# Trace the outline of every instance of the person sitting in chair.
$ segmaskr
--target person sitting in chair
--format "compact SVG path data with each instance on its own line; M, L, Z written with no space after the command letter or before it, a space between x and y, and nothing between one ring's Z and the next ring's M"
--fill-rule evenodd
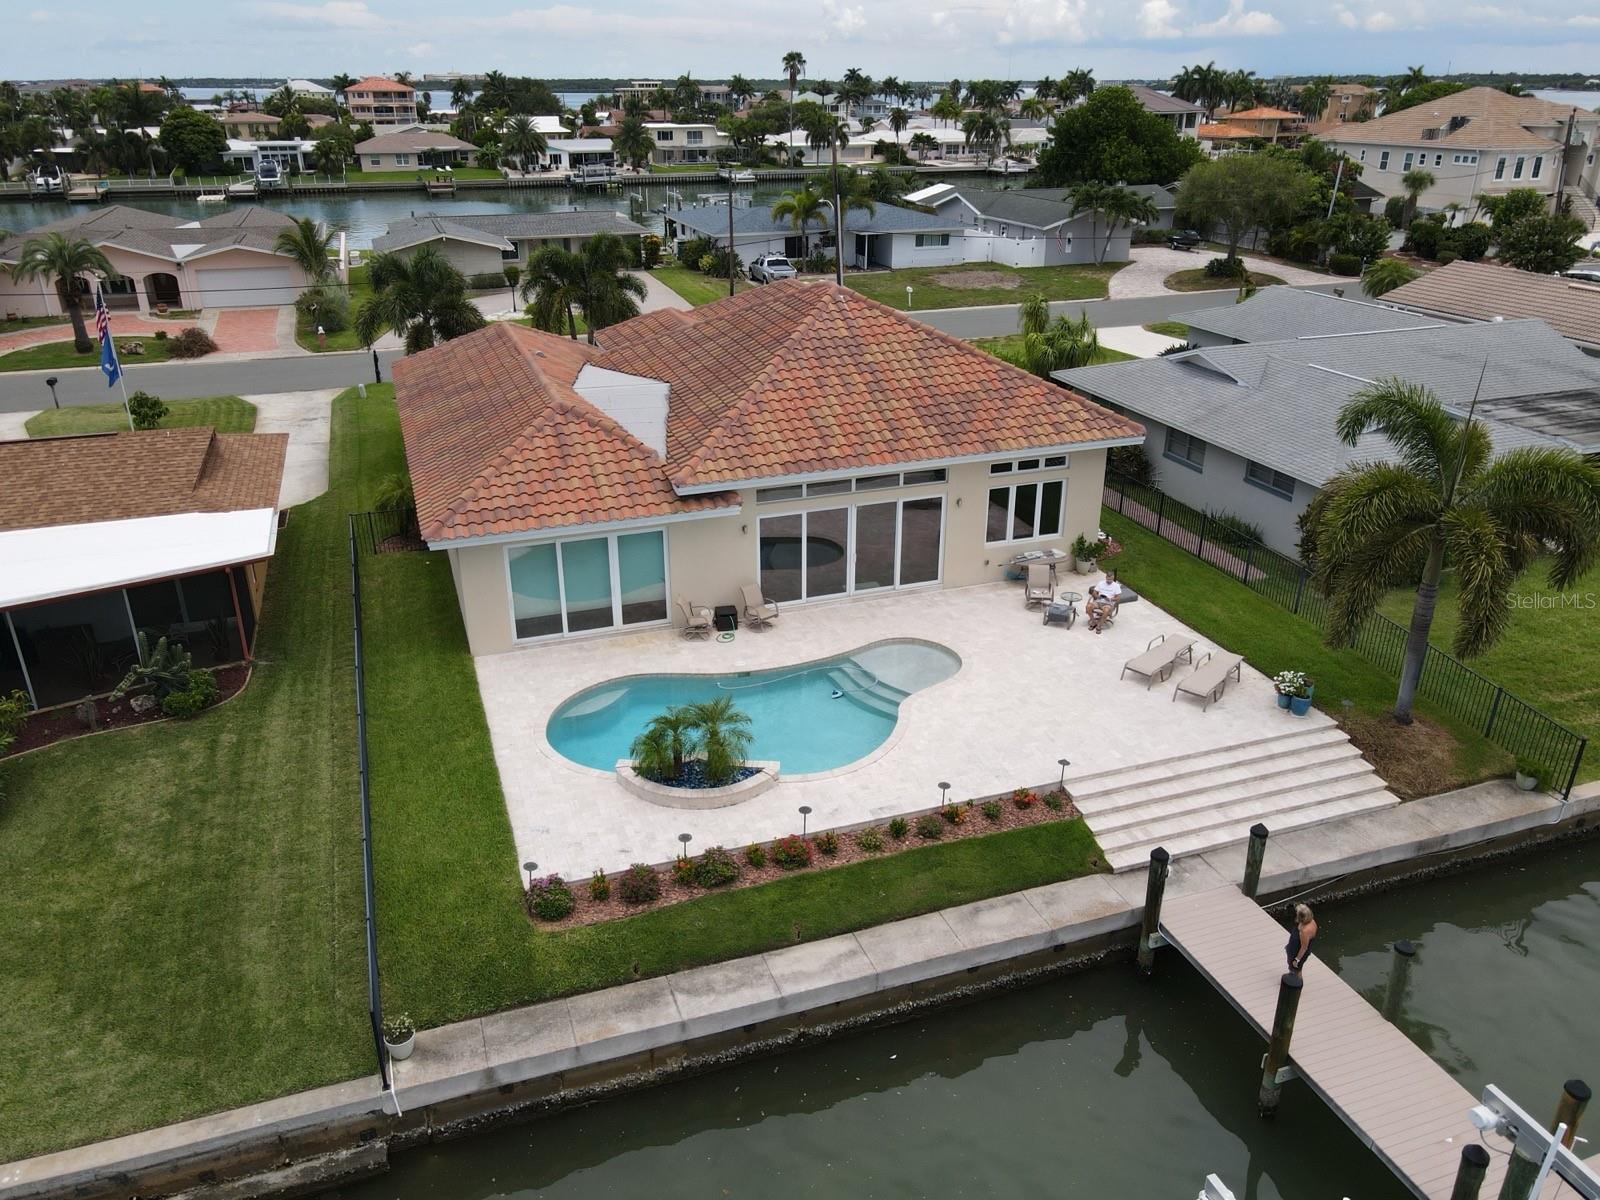
M1120 602L1123 589L1114 572L1108 570L1103 581L1091 586L1086 603L1087 615L1089 619L1089 628L1097 633L1101 631L1109 618L1114 616L1117 606Z

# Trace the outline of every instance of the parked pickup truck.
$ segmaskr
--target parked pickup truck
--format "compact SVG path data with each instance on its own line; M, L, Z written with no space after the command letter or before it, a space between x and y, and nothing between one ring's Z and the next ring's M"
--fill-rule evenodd
M781 255L770 254L757 257L749 266L749 276L751 280L760 283L766 283L778 280L792 278L797 275L796 269L788 259Z
M1191 251L1201 244L1204 240L1198 232L1193 230L1173 230L1168 238L1168 244L1170 248L1178 250Z

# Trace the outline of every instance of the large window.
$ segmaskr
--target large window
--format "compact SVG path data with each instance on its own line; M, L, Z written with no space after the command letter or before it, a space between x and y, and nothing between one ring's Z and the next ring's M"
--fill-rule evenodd
M1244 477L1249 483L1286 499L1293 499L1295 481L1291 476L1253 461L1247 461Z
M1046 480L989 488L985 541L991 544L1039 539L1059 536L1062 528L1062 516L1065 480Z
M1166 433L1164 447L1164 457L1198 471L1203 471L1206 448L1207 444L1202 440L1177 430L1169 428Z
M918 248L933 247L947 247L950 243L950 233L922 234L918 233L915 238L915 243Z
M668 617L664 533L658 530L556 541L509 549L507 561L516 639L523 640L665 621Z
M937 582L941 578L943 496L934 496L765 516L759 522L758 568L762 593L776 601L799 601Z

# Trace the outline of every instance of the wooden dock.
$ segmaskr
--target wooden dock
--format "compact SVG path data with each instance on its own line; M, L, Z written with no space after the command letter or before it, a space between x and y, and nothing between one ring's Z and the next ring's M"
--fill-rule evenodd
M1294 1074L1316 1093L1416 1196L1425 1200L1449 1200L1464 1146L1479 1139L1467 1114L1479 1101L1313 954L1303 970L1303 987L1289 1053ZM1158 927L1166 943L1179 950L1265 1040L1271 1031L1289 932L1236 887L1228 886L1165 900ZM1498 1196L1507 1161L1504 1153L1493 1153L1481 1196ZM1541 1197L1575 1197L1575 1192L1553 1177ZM1254 1086L1246 1064L1241 1064L1241 1087Z

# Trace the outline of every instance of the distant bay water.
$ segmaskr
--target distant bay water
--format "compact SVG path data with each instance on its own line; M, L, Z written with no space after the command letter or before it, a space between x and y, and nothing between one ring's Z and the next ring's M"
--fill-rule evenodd
M209 102L214 96L227 89L219 87L183 87L179 90L187 101L204 103ZM430 108L435 110L448 108L452 106L451 89L434 87L426 90ZM597 93L587 92L557 92L557 96L563 105L570 108L578 108L588 101L596 98ZM259 88L233 88L237 92L244 92L255 100L263 99L277 89L269 87Z

